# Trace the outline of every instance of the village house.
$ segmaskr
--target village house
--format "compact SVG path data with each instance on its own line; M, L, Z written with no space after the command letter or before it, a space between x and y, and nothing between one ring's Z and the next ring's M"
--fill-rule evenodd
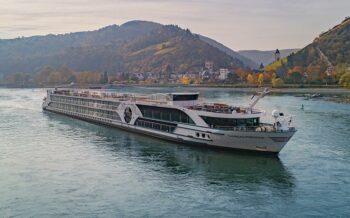
M211 77L211 72L210 74L209 70L202 70L204 71L200 72L200 78L203 80L209 80Z
M209 69L209 72L213 72L214 68L214 64L213 61L207 61L209 60L205 61L205 67L208 71Z
M221 68L219 71L219 77L218 75L219 78L218 79L222 81L226 80L228 78L229 70L225 68Z

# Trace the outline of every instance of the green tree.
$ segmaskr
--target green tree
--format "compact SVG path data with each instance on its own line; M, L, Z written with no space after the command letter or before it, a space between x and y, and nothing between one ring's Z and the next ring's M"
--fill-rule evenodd
M293 72L289 74L289 77L295 85L295 83L300 83L302 80L302 73L300 72Z
M239 76L235 73L233 72L232 72L228 74L227 79L230 83L238 83L240 80Z
M347 68L348 68L346 64L345 63L341 63L341 64L336 65L334 71L335 69L336 79L338 80L347 72Z
M341 76L340 80L339 81L340 85L341 85L346 88L350 88L350 70L347 70L347 72Z

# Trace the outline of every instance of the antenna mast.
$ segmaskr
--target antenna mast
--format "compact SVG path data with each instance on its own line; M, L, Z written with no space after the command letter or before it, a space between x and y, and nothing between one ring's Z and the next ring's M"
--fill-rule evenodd
M260 95L249 105L249 111L252 112L253 107L257 104L259 100L265 97L265 95L266 95L270 92L268 88L265 88L261 93L260 91ZM254 95L252 99L255 97Z

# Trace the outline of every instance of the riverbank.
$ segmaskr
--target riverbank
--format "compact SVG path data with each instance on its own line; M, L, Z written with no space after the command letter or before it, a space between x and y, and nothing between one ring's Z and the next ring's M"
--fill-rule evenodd
M114 89L124 87L142 87L161 88L165 88L167 87L172 88L181 87L185 88L196 89L226 89L239 92L249 92L253 93L261 90L265 87L247 87L228 85L205 85L201 84L197 85L192 85L170 84L110 84L106 85L98 84L77 84L73 87L68 86L65 88L81 88L88 89L86 88L97 89ZM350 89L345 89L338 86L310 86L301 88L297 87L286 86L279 88L275 88L267 87L270 89L270 93L293 94L328 94L326 95L333 94L350 94ZM42 87L32 86L27 87L19 86L8 86L0 85L0 88L52 88L59 87L63 88L63 86L46 86Z
M267 87L270 89L270 93L293 94L350 94L350 89L342 88L338 86L317 86L313 87L311 86L309 87L300 88L298 87L287 87L277 88ZM235 91L240 92L250 92L252 93L260 91L265 87L240 87L224 85L185 85L173 84L167 85L163 84L157 85L154 84L148 85L132 84L134 85L122 85L124 86L131 87L135 86L136 87L150 87L159 88L170 87L172 88L179 87L197 89L226 89Z

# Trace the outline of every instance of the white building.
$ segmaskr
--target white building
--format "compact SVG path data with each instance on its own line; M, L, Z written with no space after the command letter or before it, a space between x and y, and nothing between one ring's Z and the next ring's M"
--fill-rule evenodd
M229 72L229 70L225 68L221 68L219 71L219 80L226 80L228 76Z

